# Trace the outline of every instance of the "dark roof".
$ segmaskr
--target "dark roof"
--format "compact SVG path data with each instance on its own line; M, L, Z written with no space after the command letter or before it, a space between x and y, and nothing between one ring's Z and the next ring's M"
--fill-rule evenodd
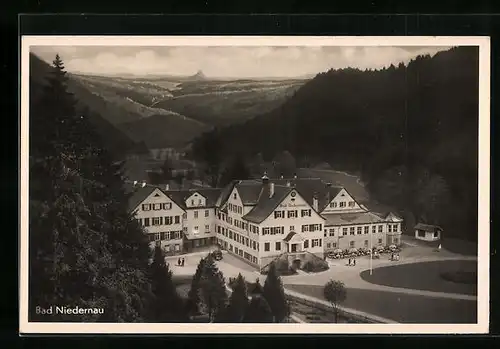
M319 178L294 178L290 179L285 179L271 180L277 185L289 186L295 188L309 205L313 206L313 198L316 193L318 200L318 211L321 212L335 197L343 188L338 186L329 186Z
M261 183L257 181L242 181L236 184L236 188L238 192L243 205L255 205L257 204L262 187Z
M294 232L289 232L289 233L283 240L283 241L288 242L292 239L295 234L296 236L296 233Z
M202 207L215 207L218 199L221 194L222 189L216 188L198 188L200 189L179 190L175 190L163 191L168 196L179 206L184 209L187 209L186 204L186 199L196 192L203 196L206 200L206 205Z
M415 230L422 230L428 232L433 232L442 231L442 228L438 226L434 225L431 225L422 223L418 223L415 227Z
M326 220L325 222L325 226L352 225L363 224L381 223L386 221L383 218L371 212L361 212L359 213L341 213L323 214L323 216Z
M129 209L129 213L136 209L138 205L146 199L156 188L155 186L147 185L144 187L139 186L134 188L132 184L131 194L128 205Z
M280 186L275 185L274 190L274 194L270 199L267 194L265 195L261 188L262 195L260 195L258 200L254 208L247 214L242 218L251 222L260 223L266 219L278 206L288 194L293 189L288 187Z

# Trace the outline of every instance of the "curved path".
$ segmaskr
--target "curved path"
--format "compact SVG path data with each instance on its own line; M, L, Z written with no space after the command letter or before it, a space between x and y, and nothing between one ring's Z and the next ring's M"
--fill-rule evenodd
M441 292L429 291L387 286L371 283L364 280L360 277L360 273L369 269L369 259L368 258L358 259L356 267L350 266L346 266L344 260L337 261L330 264L330 269L321 273L313 274L304 274L282 277L283 282L285 286L294 284L299 285L323 285L332 279L338 280L344 282L346 287L351 288L365 289L383 291L387 292L402 293L432 297L459 299L468 300L477 300L477 296L471 295ZM425 262L452 260L477 260L477 257L471 257L458 256L454 257L430 257L420 258L417 260L410 258L396 262L400 265ZM377 268L388 266L393 266L395 262L380 260L382 261L374 261L373 266L373 271Z

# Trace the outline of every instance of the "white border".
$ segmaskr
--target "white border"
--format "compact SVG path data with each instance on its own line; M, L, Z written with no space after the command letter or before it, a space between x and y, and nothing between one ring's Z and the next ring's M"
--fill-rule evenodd
M361 334L393 334L398 333L415 334L476 333L489 333L489 288L490 176L490 38L485 36L451 37L360 37L254 36L105 36L22 36L21 41L21 155L20 246L20 333L29 334L57 333L62 334L78 333L155 334L181 334L252 333L275 334L304 333L333 334L338 333ZM310 324L306 323L298 324L154 324L139 323L135 324L101 323L28 323L28 238L29 176L28 172L29 146L29 58L30 46L480 46L479 79L479 122L478 229L480 233L478 247L478 324Z

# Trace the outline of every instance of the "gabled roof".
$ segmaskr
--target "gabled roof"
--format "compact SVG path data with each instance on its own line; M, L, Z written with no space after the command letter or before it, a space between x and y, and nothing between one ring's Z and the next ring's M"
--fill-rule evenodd
M415 230L422 230L428 232L438 232L444 230L440 227L435 225L431 225L422 223L418 223L415 227Z
M173 190L165 191L165 194L169 197L179 206L183 209L187 209L186 201L189 197L195 193L198 193L203 196L206 200L206 205L202 207L215 207L217 201L221 194L222 189L216 188L198 188L200 189L178 190Z
M133 191L131 192L131 196L129 197L129 201L128 205L129 211L130 212L134 211L155 189L157 189L155 186L147 185L144 187L138 187Z
M297 232L291 232L282 240L285 242L289 242L293 240L299 241L303 241L304 239L301 235L296 233Z
M256 223L260 223L264 221L279 205L291 191L292 188L281 186L276 186L275 184L274 194L271 198L263 192L259 197L258 201L253 209L247 214L242 218L251 222Z
M385 218L386 221L396 222L400 222L403 221L403 218L392 212L389 212Z
M323 214L322 216L326 219L325 226L351 225L380 223L385 222L385 219L371 212L361 212L359 213L341 213Z
M323 211L330 202L343 188L343 187L327 185L324 181L319 178L293 178L291 179L284 179L272 180L277 185L282 185L286 186L290 185L290 187L295 188L311 207L313 206L313 197L316 193L318 200L318 210L319 212Z
M257 204L262 187L261 183L257 181L242 181L238 183L235 186L238 191L241 200L244 205L255 205Z

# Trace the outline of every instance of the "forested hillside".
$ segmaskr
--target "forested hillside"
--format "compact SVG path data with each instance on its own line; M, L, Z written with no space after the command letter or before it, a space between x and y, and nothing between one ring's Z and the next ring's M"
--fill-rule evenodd
M286 149L299 161L304 158L329 162L336 170L346 170L360 173L372 196L399 209L410 223L413 219L444 225L447 236L477 238L477 168L478 146L478 66L479 50L475 47L459 47L430 56L419 56L407 65L392 66L386 69L361 71L356 69L331 70L320 74L300 88L286 103L271 112L252 119L242 125L234 125L203 135L193 145L193 157L202 160L207 156L206 149L213 149L216 143L218 151L225 155L242 154L253 157L260 152L267 161Z

